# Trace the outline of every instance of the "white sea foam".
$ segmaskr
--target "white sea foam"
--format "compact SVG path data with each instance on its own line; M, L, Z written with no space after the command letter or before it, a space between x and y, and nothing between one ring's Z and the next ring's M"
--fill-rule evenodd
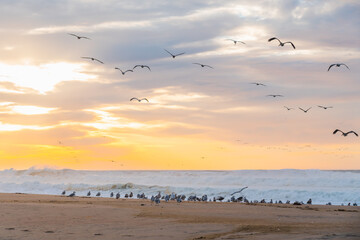
M0 192L14 193L18 192L40 194L59 194L64 190L70 192L75 190L78 196L84 195L90 190L94 194L99 191L106 197L112 192L120 192L121 196L131 191L135 194L144 193L148 196L154 195L159 192L168 194L173 192L180 194L201 196L206 193L209 197L222 196L229 200L231 193L243 187L248 186L241 194L251 200L271 199L275 200L305 201L312 198L314 204L325 204L329 202L337 205L357 202L360 203L360 171L334 171L285 169L281 170L249 170L227 171L89 171L41 169L31 168L27 170L15 170L11 169L0 171Z

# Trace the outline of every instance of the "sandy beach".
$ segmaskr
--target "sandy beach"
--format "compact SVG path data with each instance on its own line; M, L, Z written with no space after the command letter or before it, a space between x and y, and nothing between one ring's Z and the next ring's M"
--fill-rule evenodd
M12 194L0 194L0 239L105 239L340 239L360 239L360 208L351 206L289 205L264 204L250 205L238 203L216 203L184 202L179 204L175 202L162 202L158 205L153 204L148 200L98 198L53 196L52 195Z

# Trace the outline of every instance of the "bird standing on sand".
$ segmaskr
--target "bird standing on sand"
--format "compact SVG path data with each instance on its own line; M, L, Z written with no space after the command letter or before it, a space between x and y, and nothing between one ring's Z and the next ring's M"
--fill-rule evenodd
M111 191L110 197L112 198L114 195L113 191L112 193Z
M269 39L268 38L268 42L270 42L274 40L278 40L279 42L279 46L283 46L282 47L287 43L291 44L294 49L295 49L295 45L291 42L289 41L285 42L281 42L278 38L274 37Z
M81 57L84 59L89 59L93 61L96 61L102 64L104 64L104 62L103 62L98 59L91 57Z
M75 191L72 191L74 192L67 196L70 197L74 197L75 195Z
M96 195L96 196L100 196L101 194L99 191Z
M343 65L350 70L350 69L346 64L342 63L337 63L335 64L331 64L328 69L328 72L333 66L337 67L341 67L339 66Z
M90 38L83 36L75 35L77 34L67 33L70 35L75 37L80 40L81 39L83 38L84 39L92 40Z
M235 45L239 42L243 44L247 44L245 42L237 40L229 39L225 39L225 40L234 42L234 46Z
M62 195L65 195L66 193L65 189L62 193Z
M139 102L144 101L142 100L149 102L147 98L143 98L141 99L134 97L130 99L130 101L137 100Z
M204 64L198 63L194 63L192 64L200 65L202 67L208 67L214 69L212 66Z
M91 196L91 192L89 190L87 194L88 197Z
M356 136L358 137L358 134L356 132L352 131L346 132L346 133L338 129L337 129L332 133L335 134L338 132L341 132L344 137L345 137L349 134L352 133Z
M163 49L173 57L171 58L175 58L177 56L185 54L185 52L180 53L176 54L172 54L172 53L165 49Z
M120 193L117 193L116 195L116 199L119 199L120 197Z
M129 69L130 70L122 71L120 68L116 67L114 68L120 71L121 71L122 75L125 75L126 72L133 72L133 70Z

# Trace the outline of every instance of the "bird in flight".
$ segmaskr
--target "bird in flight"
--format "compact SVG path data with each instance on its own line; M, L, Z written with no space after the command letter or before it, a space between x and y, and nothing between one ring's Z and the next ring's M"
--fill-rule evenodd
M90 60L99 62L99 63L103 64L105 63L95 58L91 57L81 57L85 59L90 59Z
M192 64L200 65L202 67L208 67L213 69L213 67L211 67L211 66L199 63L194 63Z
M337 129L332 133L335 134L338 132L341 132L344 137L345 137L349 134L352 133L358 137L358 134L356 132L352 131L346 132L346 133L338 129Z
M91 40L90 38L83 36L75 35L77 34L67 33L70 35L75 37L80 40L81 38Z
M305 113L307 113L312 107L309 108L305 110L299 107L299 109L303 111Z
M325 110L329 108L334 108L331 106L324 106L318 105L319 109L320 108L326 109Z
M143 98L141 99L134 97L130 99L130 101L134 100L138 100L136 101L141 102L143 100L149 102L147 98Z
M266 96L275 97L273 98L278 97L283 97L283 95L275 94L271 94Z
M331 64L328 69L328 72L333 66L337 67L341 67L339 66L343 65L350 70L348 66L346 64L342 63L334 63L336 64Z
M122 75L125 75L126 72L133 72L133 70L129 70L131 69L124 71L123 72L120 68L116 67L114 68L120 71L121 71Z
M240 190L235 192L231 194L231 196L237 193L239 193L246 189L247 188L249 188L247 186L240 189Z
M259 86L266 86L266 85L261 83L255 82L249 84L253 84Z
M294 108L290 108L286 106L283 107L286 108L288 111L293 109Z
M150 71L151 71L150 67L146 65L136 65L132 68L134 69L138 67L144 68L148 68L149 70Z
M168 53L174 58L177 56L185 54L185 52L184 52L177 54L173 54L167 50L165 48L164 50Z
M239 42L243 44L247 44L245 42L237 40L230 39L226 39L226 40L233 41L234 42L234 46L235 45Z
M291 42L289 41L285 42L281 42L278 38L274 37L269 39L268 38L268 42L272 42L271 41L276 39L277 40L279 41L279 46L283 46L282 47L287 43L291 44L294 49L295 49L295 45Z

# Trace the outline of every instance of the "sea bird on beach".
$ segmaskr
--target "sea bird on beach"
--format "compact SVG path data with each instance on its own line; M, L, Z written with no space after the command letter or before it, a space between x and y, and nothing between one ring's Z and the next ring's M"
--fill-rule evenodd
M72 191L74 192L67 196L70 197L74 197L75 195L75 191Z
M234 46L235 45L239 42L243 44L247 44L245 42L237 40L229 39L224 39L226 40L234 42Z
M275 94L271 94L266 96L275 97L273 98L278 97L285 97L283 95Z
M176 54L172 54L172 53L165 49L164 50L172 56L172 58L178 57L177 56L185 54L185 52L180 53Z
M341 67L339 66L343 65L350 70L350 69L346 64L342 63L334 63L336 64L331 64L328 69L328 72L333 66L337 67Z
M208 67L214 69L213 67L205 64L198 63L194 63L192 64L200 65L202 67Z
M144 101L142 100L149 102L147 98L143 98L139 99L139 98L134 97L130 99L130 101L137 100L139 102Z
M65 189L62 193L62 195L65 195L66 193Z
M324 106L318 105L319 109L320 108L326 109L325 110L329 108L334 108L331 106Z
M112 191L110 194L111 199L114 195L114 193Z
M235 192L231 194L231 196L237 193L239 193L246 189L247 188L249 188L247 186L240 189L240 190Z
M344 137L345 137L349 134L352 133L356 136L358 137L358 134L356 132L352 131L346 132L346 133L338 129L337 129L332 133L335 134L338 132L341 132Z
M144 68L148 68L149 70L150 71L151 71L150 67L146 65L136 65L132 68L134 69L138 67Z
M253 84L259 86L266 86L266 85L261 83L255 82L249 84Z
M312 107L309 108L305 110L304 109L299 107L299 109L303 111L305 113L307 113Z
M105 63L95 58L91 57L81 57L84 59L90 59L90 60L99 62L99 63L103 64Z
M77 34L67 33L70 35L75 37L80 40L81 39L83 38L84 39L92 40L90 38L83 36L75 35Z
M282 47L287 43L291 44L294 49L295 49L295 45L291 42L289 41L285 42L281 42L278 38L274 37L273 37L269 39L268 38L268 42L270 42L276 39L277 40L279 41L279 46L283 46Z
M294 108L290 108L286 106L283 107L286 108L288 111L293 109Z
M130 70L122 71L120 68L116 67L114 68L120 71L121 71L122 75L125 75L126 72L133 72L133 70L129 69Z
M120 197L120 193L117 193L116 195L116 199L119 199Z
M87 196L91 196L91 192L89 191L88 190Z
M99 191L96 195L96 196L100 196L101 194Z

